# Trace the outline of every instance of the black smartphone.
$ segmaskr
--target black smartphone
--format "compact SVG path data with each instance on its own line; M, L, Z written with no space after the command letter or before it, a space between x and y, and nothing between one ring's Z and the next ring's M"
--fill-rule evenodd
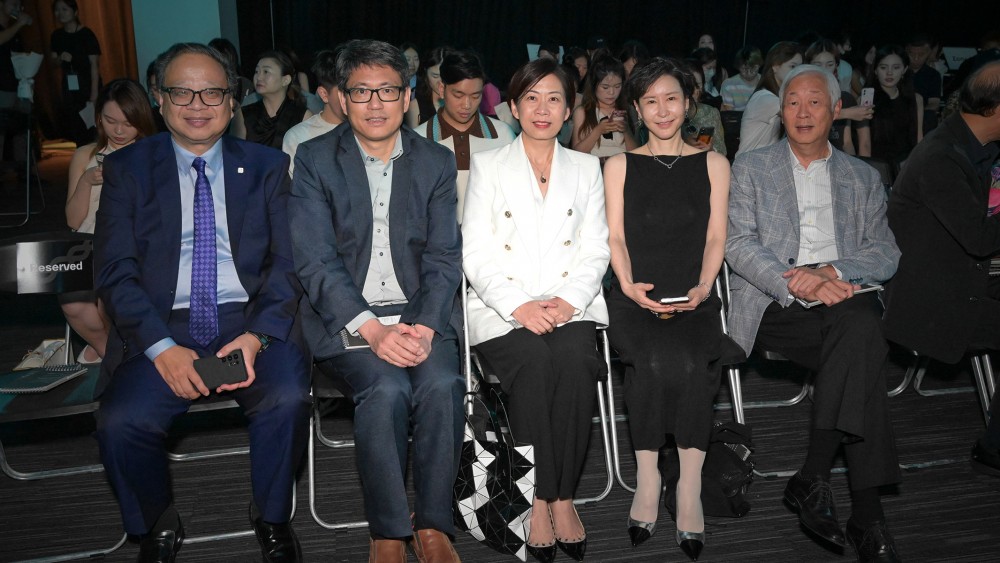
M248 376L241 349L237 349L221 358L213 356L198 359L194 361L194 367L207 388L213 392L220 386L226 384L239 383L247 380Z

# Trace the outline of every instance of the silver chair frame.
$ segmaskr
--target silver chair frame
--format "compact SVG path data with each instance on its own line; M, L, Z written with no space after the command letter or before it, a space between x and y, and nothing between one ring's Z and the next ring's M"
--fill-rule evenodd
M0 442L0 470L15 480L28 481L82 474L104 472L104 467L100 464L83 465L65 468L23 472L12 468ZM124 532L122 538L109 548L88 550L44 557L22 560L17 563L51 563L101 557L111 554L123 546L128 538L128 534ZM251 451L247 445L242 447L220 448L198 452L183 453L167 452L168 459L175 462L184 462L247 454ZM255 535L253 529L241 531L185 537L184 544L195 544ZM192 405L188 413L203 412L233 408L239 405L234 400ZM61 416L92 412L97 410L99 402L95 401L68 411ZM296 495L293 490L293 499L290 520L294 519L296 511Z

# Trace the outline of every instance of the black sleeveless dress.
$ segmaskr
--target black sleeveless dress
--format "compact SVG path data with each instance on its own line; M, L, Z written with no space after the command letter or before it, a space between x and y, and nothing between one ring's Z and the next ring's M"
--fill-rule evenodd
M273 118L268 115L262 100L243 106L242 110L246 129L246 140L272 147L281 150L284 134L295 125L301 122L306 110L305 104L299 100L293 100L286 97Z
M678 446L707 450L713 419L713 402L719 387L723 349L728 353L735 344L721 333L720 301L714 294L693 311L678 314L669 319L660 319L625 296L615 279L608 301L610 319L609 336L626 368L624 393L633 447L638 450L657 450L673 441ZM707 167L707 152L681 157L670 169L649 156L626 153L626 176L624 184L624 229L634 282L652 283L655 287L647 295L653 299L686 295L699 281L710 213L710 183ZM660 161L670 162L674 157L660 157Z

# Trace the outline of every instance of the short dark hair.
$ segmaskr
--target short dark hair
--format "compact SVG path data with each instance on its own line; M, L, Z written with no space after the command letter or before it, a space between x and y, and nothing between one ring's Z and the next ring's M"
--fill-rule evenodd
M207 56L216 61L223 69L226 76L227 86L233 96L237 92L239 76L227 57L212 47L198 43L176 43L166 51L160 54L155 61L157 84L159 88L168 87L165 83L165 76L167 68L177 57L187 54L199 54Z
M212 47L227 57L235 70L239 73L240 71L240 63L238 51L232 42L225 38L219 37L209 41L208 46Z
M760 50L756 47L747 45L737 51L734 60L737 71L742 65L759 66L763 63L763 57Z
M820 38L809 45L805 52L803 59L803 64L811 64L811 62L815 57L824 52L830 52L838 64L841 58L838 47L832 40Z
M333 49L325 49L320 51L315 54L311 71L321 86L329 90L329 89L337 87L338 82L337 77L337 56L340 46Z
M359 68L365 66L375 67L380 66L388 67L400 75L400 84L405 87L409 84L409 66L404 56L400 50L391 44L381 41L368 39L356 39L345 43L337 58L336 72L338 81L337 86L342 92L346 92L351 74Z
M907 47L932 46L934 42L932 40L929 35L923 33L919 33L912 36L906 44Z
M575 102L575 90L573 81L567 70L556 61L546 58L538 58L523 65L514 73L508 86L507 92L510 104L516 104L525 93L546 76L551 74L556 76L562 86L568 107L573 109Z
M695 88L694 78L684 63L677 59L658 56L648 60L645 64L635 67L630 75L627 85L628 100L636 104L655 82L664 76L670 76L676 79L680 85L683 95L688 101L693 103L693 95Z
M987 117L992 117L1000 106L1000 61L994 61L984 65L972 73L962 86L959 95L960 108L963 113L972 114Z
M559 56L560 48L559 44L555 40L547 39L542 41L538 48L538 53L537 51L536 56L540 56L540 52L544 50L552 54L553 56L557 57Z
M648 60L650 56L649 51L642 42L633 39L625 41L622 45L618 53L617 57L623 64L630 59L635 59L636 65L642 64Z
M443 84L450 85L468 79L480 79L486 82L485 73L478 57L471 53L466 51L452 51L445 56L440 65L440 76Z

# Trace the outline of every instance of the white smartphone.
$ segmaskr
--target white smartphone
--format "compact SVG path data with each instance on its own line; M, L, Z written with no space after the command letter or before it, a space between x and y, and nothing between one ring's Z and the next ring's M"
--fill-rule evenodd
M679 297L668 297L662 298L658 301L662 304L667 304L682 303L689 302L689 297L685 296Z
M874 88L868 87L870 88L863 88L860 95L859 105L863 107L869 107L873 105L874 97Z

